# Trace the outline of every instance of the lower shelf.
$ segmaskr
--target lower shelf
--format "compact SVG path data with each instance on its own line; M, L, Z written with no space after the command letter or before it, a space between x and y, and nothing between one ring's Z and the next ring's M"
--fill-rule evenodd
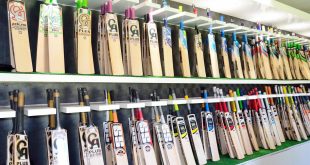
M266 157L279 152L290 152L287 150L293 148L297 147L298 144L303 145L307 143L310 143L310 140L305 140L300 142L288 140L285 140L287 141L280 146L279 146L274 150L267 150L260 148L260 150L256 152L254 152L254 154L249 156L245 156L245 158L241 160L233 159L231 159L228 155L222 156L221 155L220 161L215 162L209 161L208 160L208 165L213 165L211 164L218 165L226 165L245 164L261 164L259 163L255 163L256 160L254 159L263 159ZM278 163L269 162L269 164L276 164ZM304 155L305 156L306 156L305 152ZM289 162L288 162L286 163L291 163ZM293 157L292 159L294 159Z

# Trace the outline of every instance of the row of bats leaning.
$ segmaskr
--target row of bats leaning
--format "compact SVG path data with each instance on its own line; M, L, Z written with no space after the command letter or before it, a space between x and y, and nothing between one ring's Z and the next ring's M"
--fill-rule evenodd
M283 42L280 40L267 40L262 36L256 35L249 45L245 34L241 46L233 33L233 42L231 47L231 51L227 51L227 44L224 32L221 32L220 46L220 50L217 50L215 40L211 27L208 36L207 49L209 50L205 53L201 34L197 28L194 37L194 67L195 73L191 73L191 69L189 56L188 45L187 34L181 21L177 41L172 41L173 38L171 29L166 20L160 30L162 34L158 34L156 25L154 22L151 14L146 15L141 32L139 22L135 17L135 10L129 7L125 12L125 18L120 29L118 23L117 15L112 12L112 2L110 1L103 5L99 16L97 50L98 54L96 61L98 61L100 74L117 75L129 75L140 76L144 75L161 76L176 76L174 65L178 65L181 72L180 76L189 77L193 75L200 77L205 77L209 76L217 78L221 76L228 78L249 78L254 79L258 78L269 79L310 79L310 64L308 58L307 52L293 43ZM63 35L62 9L55 0L49 2L47 1L40 6L40 11L38 37L36 67L37 72L65 73ZM29 45L26 13L23 1L13 0L8 0L9 18L11 60L11 64L16 71L21 72L33 72ZM74 15L75 25L75 61L77 68L77 73L82 74L95 74L93 53L91 39L92 17L91 12L87 7L87 3L81 3L77 8ZM178 53L173 53L173 42L178 42ZM220 76L220 69L224 73ZM219 69L219 65L224 67ZM178 56L176 59L172 56ZM177 59L178 63L173 61Z
M305 87L276 86L274 88L275 93L285 95L277 98L275 103L273 98L267 98L266 94L270 95L272 91L270 86L266 86L264 94L256 89L249 91L248 95L259 96L255 99L238 101L236 97L245 95L244 90L228 91L227 97L232 97L235 101L225 102L224 99L213 106L213 112L207 103L203 103L201 107L201 131L196 118L189 103L186 104L187 112L185 117L181 116L179 106L175 104L168 107L169 112L166 118L160 105L151 107L152 120L151 124L143 118L142 108L132 108L129 124L132 164L138 165L169 164L206 164L209 159L216 161L220 160L220 154L227 155L231 158L243 159L246 155L250 155L261 148L268 149L275 149L288 139L298 141L307 140L310 133L310 100L308 96L289 96L285 94L307 93ZM128 164L128 154L126 148L123 126L118 120L116 110L106 111L106 119L103 123L104 147L101 146L98 128L92 123L92 112L80 113L79 139L80 145L80 163L86 165L121 164ZM46 130L46 138L48 165L69 165L69 154L67 132L60 125L59 115L60 103L58 90L47 89L47 105L56 109L56 115L49 115L49 126ZM13 120L13 128L7 139L7 165L30 164L30 159L27 136L24 129L23 116L25 97L23 92L15 90L9 93L11 108L16 111L16 116ZM80 106L90 106L89 96L86 88L78 88L78 98ZM129 88L129 101L136 103L140 101L138 92L134 89ZM114 99L114 92L105 90L104 95L106 104L112 104ZM226 96L221 88L213 87L214 98L222 98ZM151 101L161 101L155 90L150 95ZM169 89L169 100L176 100L176 95L174 89ZM208 99L208 90L201 88L201 98ZM185 88L184 94L185 100L190 99ZM106 160L102 159L104 153Z

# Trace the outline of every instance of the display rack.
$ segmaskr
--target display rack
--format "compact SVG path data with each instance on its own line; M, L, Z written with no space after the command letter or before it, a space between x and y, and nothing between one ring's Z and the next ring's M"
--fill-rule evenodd
M212 103L238 101L247 100L251 100L261 98L275 98L280 97L303 96L310 96L310 93L298 93L296 94L282 94L260 95L255 95L247 96L249 95L234 97L220 97L222 98L209 97L206 99L195 97L187 99L183 98L177 98L173 100L163 99L159 101L143 100L140 102L135 103L131 102L120 101L116 101L112 104L107 104L103 102L91 102L89 106L80 106L75 103L66 103L62 104L61 109L61 113L73 113L90 112L91 110L96 111L120 110L124 109L141 108L157 106L178 105L191 104ZM54 108L44 107L44 105L26 105L24 115L29 116L40 116L56 114L56 109ZM0 108L0 118L15 118L15 111L8 109L8 107L3 107L3 109Z

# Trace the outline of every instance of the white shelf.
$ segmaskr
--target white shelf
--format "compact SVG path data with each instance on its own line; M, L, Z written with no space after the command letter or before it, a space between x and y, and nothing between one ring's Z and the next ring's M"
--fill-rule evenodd
M176 104L180 105L181 104L187 104L187 100L183 99L177 99L173 100L168 100L167 104L168 102L168 105L172 105Z
M244 26L240 28L239 31L236 32L236 34L247 34L251 32L253 30L251 28L245 27Z
M24 83L35 83L33 82L40 83L130 83L137 84L141 83L154 84L154 83L159 84L285 84L283 85L290 84L310 84L310 80L269 80L257 79L259 80L251 79L232 79L210 78L180 78L158 77L141 77L119 76L115 76L93 75L84 75L62 74L44 74L22 73L0 73L0 82L5 83L13 83L17 82Z
M133 7L136 11L136 15L137 17L141 17L155 10L160 8L160 5L158 4L147 1L144 2L139 4Z
M120 108L125 109L142 108L146 107L145 106L145 103L141 102L135 103L127 102L129 103L119 103L120 107Z
M166 6L168 7L164 7L159 9L152 12L153 17L155 20L162 21L164 17L165 18L166 18L176 14L180 12L177 9L173 8Z
M100 111L116 110L120 109L120 105L116 104L106 104L94 103L96 104L91 104L90 108L91 110Z
M162 101L143 101L142 100L143 104L144 102L146 107L161 106L167 106L168 102L167 104L167 101L166 101L160 100Z
M163 99L159 101L141 100L141 102L135 103L121 101L117 101L113 104L109 105L99 102L93 102L90 107L88 106L80 106L75 103L66 103L62 104L61 108L61 112L66 113L73 113L90 112L90 110L100 111L115 110L125 109L140 108L155 106L164 106L177 104L180 105L189 103L190 104L212 103L227 102L235 101L237 99L238 101L245 100L250 100L264 98L290 97L293 96L310 96L310 93L298 93L296 94L282 94L260 95L249 95L251 96L246 95L237 97L226 97L222 98L214 97L209 97L205 99L198 97L194 97L187 100L183 98L179 98L172 100ZM56 109L54 108L43 107L42 105L26 105L24 114L27 116L38 116L56 114ZM11 118L15 117L15 111L10 109L6 106L0 108L0 118Z
M90 107L88 106L72 105L65 105L67 106L62 106L61 108L61 112L64 113L77 113L86 112L90 112Z
M57 109L48 107L40 106L26 106L24 110L24 115L31 117L32 116L41 116L52 115L56 114L56 110Z
M8 109L1 109L0 112L0 118L14 118L16 116L16 112L14 110Z
M202 24L212 23L212 19L207 17L199 16L194 18L193 18L186 21L184 21L184 24L187 26L193 27L197 25L198 26Z
M201 98L189 98L188 101L189 104L199 104L204 103L207 101L205 99Z
M214 30L218 29L221 30L227 28L227 26L225 22L217 20L212 20L214 21L203 24L199 25L198 27L203 29L208 30L211 25L212 25L212 29Z
M130 7L134 7L133 6L139 3L139 0L113 0L112 5L113 3L113 12L121 14L124 14L125 10L126 9Z
M187 12L183 11L185 12L181 12L177 14L170 16L167 18L168 22L172 24L178 24L182 21L186 21L190 19L192 19L198 16L192 13Z

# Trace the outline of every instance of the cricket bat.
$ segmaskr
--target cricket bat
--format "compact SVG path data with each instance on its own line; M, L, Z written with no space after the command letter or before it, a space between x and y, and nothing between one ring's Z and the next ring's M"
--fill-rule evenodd
M98 31L97 50L97 54L98 52L97 58L99 69L99 73L102 74L107 74L112 75L111 61L109 57L108 42L106 28L105 17L106 9L107 4L106 3L102 5L101 6L101 12L99 16L98 23ZM125 65L126 63L126 51L127 50L123 49L124 63ZM127 18L128 18L128 9L125 16ZM123 33L127 32L126 31L123 26ZM124 48L127 44L126 45L124 41L123 47ZM124 18L124 25L127 19L125 19ZM125 37L125 35L123 35L123 40Z
M278 131L276 122L275 121L274 115L272 109L271 109L267 98L265 97L262 101L265 105L266 110L270 125L271 131L272 137L273 135L274 142L275 142L277 146L281 146L281 142ZM264 95L266 95L265 91L263 94Z
M103 157L102 154L102 150L101 146L99 133L98 128L93 124L91 111L86 114L87 122L87 124L85 130L85 136L84 134L86 141L85 140L87 153L87 159L83 162L87 162L84 164L88 164L90 165L94 164L99 165L104 165ZM82 95L83 101L85 106L90 106L89 97L88 92L86 88L82 88L81 91L82 91Z
M240 131L243 142L244 147L246 155L251 155L253 154L253 150L251 145L250 136L247 127L245 119L245 117L242 111L243 107L242 101L238 101L237 98L237 96L240 96L240 90L238 87L237 89L233 94L235 101L235 103L237 111L237 116L239 123Z
M180 165L181 163L179 158L179 154L177 151L175 144L176 143L173 139L172 133L169 126L166 122L164 117L163 114L161 106L155 106L154 109L156 116L156 122L153 124L157 139L160 148L161 154L160 152L161 159L163 164L176 164ZM157 97L155 90L152 94L152 101L160 101L160 99L158 95Z
M58 90L53 90L53 100L54 106L52 107L56 108L55 127L56 128L51 128L47 134L50 134L51 144L51 158L49 163L53 165L69 165L69 154L68 147L67 132L66 130L61 128L60 123L60 118L59 114L60 108L60 103L59 99L60 95Z
M308 66L307 59L305 55L305 51L304 53L303 48L300 44L297 44L297 49L296 51L297 55L296 55L298 59L299 57L299 65L303 78L309 80L310 78L310 71Z
M138 152L140 152L140 154L141 162L146 165L151 164L157 164L157 162L156 155L154 150L149 127L148 122L144 120L143 115L141 108L135 108L135 117L137 120L135 123L135 127L137 135L138 143L139 145ZM132 97L133 98L133 102L139 102L139 96L137 91L133 89L131 89L130 94Z
M216 49L216 45L213 33L212 32L212 27L211 25L209 29L208 40L209 53L210 59L210 66L209 66L211 71L212 77L215 78L219 78L220 76L218 63L218 59Z
M224 67L223 65L224 74L226 78L231 78L230 64L229 61L227 46L227 42L226 40L224 31L222 29L221 34L221 54L223 61Z
M142 59L141 55L140 36L139 22L140 21L136 20L135 11L135 9L131 8L129 10L130 14L130 18L127 23L127 28L128 28L127 32L128 36L126 38L128 37L128 44L126 45L128 48L127 56L129 64L128 73L130 75L139 76L143 76Z
M230 148L228 146L226 135L227 134L225 129L225 125L224 125L222 109L221 104L217 103L215 105L215 115L216 131L217 139L219 139L219 146L221 154L224 155L228 153L231 154L230 152ZM221 89L217 89L214 85L213 89L214 97L217 98L219 92L217 91Z
M33 72L33 71L30 48L29 42L28 29L27 18L25 6L24 1L20 0L7 0L8 18L9 33L10 41L10 52L11 62L12 68L13 68L18 72Z
M128 164L128 160L127 155L125 141L123 127L121 123L119 123L117 114L116 110L115 110L110 111L110 112L112 120L112 123L110 123L110 130L111 138L113 153L113 164ZM112 91L105 91L106 95L108 99L108 104L112 104L112 103L114 99L114 92Z
M272 110L273 116L275 121L278 134L281 142L285 142L285 139L281 125L279 117L278 112L274 103L274 102L273 98L270 98L269 100L270 106L271 112ZM267 94L269 94L270 96L271 92L271 88L270 86L266 86L266 90Z
M281 40L277 41L279 42L279 48L280 54L279 54L282 59L283 67L286 79L291 80L292 78L292 74L290 68L289 61L285 46L285 42L282 42Z
M257 77L255 69L254 64L253 58L250 46L248 43L247 35L245 33L243 36L243 45L242 43L243 49L242 47L246 63L246 66L248 70L249 78L254 79L258 78Z
M264 149L268 149L268 148L265 135L264 132L261 119L260 116L259 109L258 100L253 100L253 108L255 112L254 112L257 131L258 133L258 138L261 145ZM254 94L254 91L251 93Z
M48 43L48 29L49 21L48 23L50 13L49 12L50 4L50 0L46 0L43 4L40 5L40 9L39 20L38 25L39 23L38 32L37 44L36 61L36 72L49 72L49 60L48 56L49 52Z
M174 117L172 121L173 125L174 135L179 142L180 150L181 148L181 153L179 152L181 158L183 156L185 160L186 164L191 164L195 162L196 162L194 156L194 155L190 141L190 136L186 127L186 123L184 118L180 116L180 112L179 108L177 104L175 104L173 110L176 116L177 117ZM169 98L175 100L176 100L176 96L174 90L170 88L169 89Z
M134 121L135 121L133 109L132 110L132 119L129 119L129 124L131 140L131 145L132 155L133 163L134 165L138 165L142 164L142 163L138 154L139 154L138 149L138 143L137 134L135 128Z
M241 61L243 69L244 78L247 79L249 79L250 78L249 73L249 66L247 64L246 54L243 48L244 47L244 43L242 40L241 47Z
M301 97L300 98L300 102L302 102L304 110L303 108L303 112L306 119L307 118L310 122L310 116L309 105L309 101L308 97L305 96ZM300 85L300 86L296 88L296 92L299 93L307 93L303 91L304 86L302 85Z
M165 76L169 76L173 77L174 75L173 61L172 50L172 44L171 29L168 25L167 19L164 19L164 25L162 28L162 40L163 58L163 66L164 74Z
M113 164L113 159L114 159L112 151L111 133L110 122L111 124L111 111L106 111L106 120L107 121L103 122L104 141L105 155L106 160L105 161L106 164L109 165ZM105 103L108 104L108 102Z
M255 51L254 55L255 53L254 59L257 70L257 76L262 79L265 79L266 78L265 71L262 60L262 51L260 43L261 41L258 35L255 36L255 41L256 45L254 51L255 49L254 53Z
M45 130L47 151L47 155L49 164L52 164L53 160L52 152L51 139L51 129L55 129L56 127L56 115L49 115L49 124L47 128ZM54 108L53 90L54 89L48 89L46 90L47 96L47 103L48 107L53 108Z
M259 148L256 137L253 126L253 122L251 110L248 109L247 100L243 100L245 101L241 101L242 107L243 107L243 111L247 127L249 136L252 146L253 147L255 151L259 151ZM243 92L241 92L241 95L243 95Z
M308 117L306 108L304 107L305 105L303 102L302 98L301 97L293 96L293 99L295 103L297 111L299 112L300 116L301 120L302 119L305 130L305 131L307 135L308 136L310 132L310 126L309 128L310 124L309 119ZM298 88L296 87L291 87L292 89L292 93L294 94L298 93Z
M122 57L120 42L119 30L118 23L117 15L113 13L112 8L112 1L110 0L106 2L106 5L104 18L105 30L107 42L108 55L107 55L111 65L111 70L113 75L124 75L124 69Z
M296 77L296 78L300 80L301 79L303 79L302 74L300 68L300 66L297 47L298 46L297 44L293 42L291 46L292 46L292 49L291 54L293 58L293 64Z
M162 70L160 57L159 48L158 38L157 27L155 23L153 21L153 17L151 13L150 12L147 16L147 21L144 25L144 34L145 38L143 43L147 44L143 47L147 47L145 49L145 55L147 60L145 64L143 65L147 65L149 64L151 66L145 66L144 72L151 74L149 75L158 76L162 76ZM148 73L148 69L150 70Z
M23 119L24 114L24 110L25 96L23 92L19 92L15 94L17 98L16 113L15 125L15 130L16 132L12 135L13 137L12 154L13 152L13 163L14 165L25 164L30 164L29 148L28 144L28 137L25 132L24 127L24 117Z
M293 106L290 101L288 97L286 95L284 98L285 100L286 108L288 116L290 122L292 138L297 141L301 141L301 135L298 128L298 124L299 124L297 120L294 118L293 111L292 106L293 108ZM280 90L282 94L287 94L286 87L282 86L280 86Z
M261 58L265 73L266 80L267 79L272 79L273 77L271 70L271 66L270 64L269 57L266 45L264 41L262 41L260 42L261 54Z
M75 34L76 48L76 57L77 69L77 73L82 74L94 74L94 68L93 55L91 41L91 36L92 32L91 30L92 16L91 12L88 8L88 0L78 0L77 3L77 9L75 15L75 22L76 30Z
M241 146L242 149L244 154L245 154L245 148L243 142L242 135L241 137L240 125L239 121L237 117L236 112L237 111L236 106L234 101L231 101L230 103L229 112L231 112L232 118L234 122L236 130ZM228 93L230 97L233 97L232 89L231 91L230 89Z
M228 125L225 117L225 113L224 108L226 111L227 109L227 107L225 108L226 105L225 104L224 106L225 102L221 102L216 105L219 107L220 111L220 118L221 126L223 130L223 134L226 146L226 149L231 159L236 157L234 145L232 140L229 134L229 129L230 129ZM214 92L215 96L216 97L221 98L223 94L223 90L215 87L213 87Z
M39 72L64 73L65 73L64 55L63 34L62 12L62 8L58 6L57 0L46 0L44 3L40 5L39 26L38 37L37 50L36 67L36 71Z
M225 123L227 127L227 131L228 131L231 143L234 150L234 153L237 159L243 159L244 157L244 150L242 146L241 139L239 139L238 134L236 129L235 124L230 112L229 111L231 110L230 103L228 102L226 103L224 102L222 103L223 107L224 115L225 119ZM220 90L220 95L223 100L224 96L224 95L222 90Z
M281 54L280 49L281 41L279 40L275 40L275 44L274 48L275 54L278 59L278 70L277 70L279 74L280 79L284 80L285 78L285 74L284 63L283 58Z
M236 109L236 114L239 126L238 124L238 126L240 131L241 137L243 143L244 149L246 154L249 155L253 154L253 150L251 146L251 143L249 137L244 116L239 106L239 103L237 99L237 94L238 93L234 92L230 94L234 97L235 101L235 108L232 109ZM239 90L238 88L237 90Z
M191 106L188 102L187 105L188 114L186 119L188 128L189 128L190 136L192 147L196 161L199 164L205 164L207 163L207 159L203 148L203 143L202 143L197 122L196 117L194 113L192 113ZM187 101L189 98L188 94L186 89L184 89L184 96Z
M293 61L294 57L293 56L292 43L287 41L286 44L287 53L289 61L289 64L293 79L297 79L295 71L295 67Z
M277 56L277 54L278 54L276 49L274 43L273 39L270 39L266 42L268 42L269 52L269 58L271 66L272 72L274 79L275 79L279 80L280 78L279 70L280 66Z
M48 27L48 48L49 72L54 73L65 73L64 51L63 34L63 26L62 9L58 4L57 0L51 0L50 9L49 7Z
M79 133L80 151L81 160L81 164L89 164L88 159L88 151L86 143L87 143L85 137L85 131L87 127L87 114L85 112L81 112L83 113L80 113L80 125L78 129ZM83 97L82 88L78 88L78 101L80 106L85 106L84 103Z
M15 135L17 132L18 119L17 118L17 108L18 96L19 90L9 91L10 104L10 108L15 111L16 115L16 118L12 118L13 126L11 133L10 131L7 137L7 157L6 164L9 165L13 165L14 163L14 141Z
M190 77L191 75L190 70L189 59L188 52L187 37L186 32L184 28L184 22L182 21L180 22L179 37L179 41L178 39L179 45L179 50L181 70L182 72L182 76L186 77Z
M216 136L215 131L215 126L212 113L210 112L209 108L208 103L205 103L204 106L204 116L203 114L204 119L202 120L203 124L202 125L204 126L203 129L205 132L207 138L204 138L207 148L205 148L205 150L207 154L207 158L209 159L208 154L209 153L211 157L212 161L216 161L220 160L219 153L218 149ZM208 98L208 94L206 89L202 90L202 95L204 99L206 99Z
M197 25L195 28L196 33L194 39L195 37L195 52L197 64L196 63L196 68L198 75L198 77L206 77L205 65L204 60L203 48L202 41L201 33L199 31Z
M303 138L305 140L309 139L308 138L302 121L301 120L299 112L297 112L297 108L293 98L292 96L289 96L289 99L293 113L294 118L296 122L297 127L299 131L301 138ZM292 94L292 90L290 86L288 86L287 89L289 94ZM286 91L286 87L283 88L284 90L285 95L287 93Z
M241 61L240 57L239 46L240 46L238 41L237 40L236 33L234 32L232 36L233 40L233 44L232 49L233 47L232 54L232 60L234 71L233 69L234 73L234 77L237 78L244 78L243 72L242 69Z
M284 131L287 139L291 140L292 139L291 134L290 126L288 116L286 112L288 112L285 109L285 104L282 97L278 97L280 98L277 98L277 106L279 114L280 120L281 120L282 128ZM280 94L281 92L280 87L276 85L274 88L276 94Z
M26 10L25 6L24 1L20 0L8 0L7 2L8 16L9 36L10 40L10 50L11 64L14 69L18 72L32 72L33 70L32 65L30 48L29 43L28 28Z
M261 119L261 121L265 137L267 145L268 145L269 149L274 149L276 148L274 140L272 135L272 131L270 127L269 121L266 111L265 105L262 98L259 98L258 101L259 108L259 112ZM256 92L256 95L258 95L258 92Z

